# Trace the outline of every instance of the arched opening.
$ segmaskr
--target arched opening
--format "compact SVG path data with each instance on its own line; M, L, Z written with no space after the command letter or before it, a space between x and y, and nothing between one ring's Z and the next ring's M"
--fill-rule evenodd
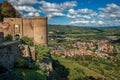
M19 40L20 39L20 35L18 34L17 33L14 37L15 40Z

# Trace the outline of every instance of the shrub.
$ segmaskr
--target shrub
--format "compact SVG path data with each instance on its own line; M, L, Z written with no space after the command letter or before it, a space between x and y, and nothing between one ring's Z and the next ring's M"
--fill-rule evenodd
M20 36L18 34L14 36L15 40L19 40L20 38Z
M33 46L33 41L29 38L25 36L26 37L22 37L22 39L21 39L23 44L30 45L28 46Z
M35 49L37 56L37 60L43 60L45 58L50 57L50 49L45 46L40 45L36 45L35 48Z
M29 64L29 68L34 69L39 69L39 64L37 62L33 62Z
M5 36L5 41L12 41L13 39L13 38L11 34L7 34L9 35Z
M15 66L17 67L24 68L28 66L28 62L27 59L26 59L22 57L18 58L16 61L16 65Z

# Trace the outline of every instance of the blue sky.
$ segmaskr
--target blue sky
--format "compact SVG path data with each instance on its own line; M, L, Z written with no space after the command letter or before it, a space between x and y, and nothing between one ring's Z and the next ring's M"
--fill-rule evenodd
M120 0L6 0L9 2L18 10L23 17L27 17L42 16L47 16L48 18L48 23L51 24L71 25L80 26L120 26ZM2 0L0 0L1 3Z

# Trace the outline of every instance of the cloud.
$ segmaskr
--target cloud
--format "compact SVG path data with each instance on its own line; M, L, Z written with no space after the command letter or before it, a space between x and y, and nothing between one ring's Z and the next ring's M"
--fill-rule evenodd
M88 21L74 21L70 23L73 24L80 23L84 24L88 24L90 22Z
M92 21L90 21L90 23L95 24L97 22L94 20Z
M98 25L99 24L101 25L105 23L102 21L98 21Z
M90 19L94 16L98 14L94 11L90 9L84 8L86 9L77 9L79 10L70 9L68 10L68 14L66 16L69 18L81 18Z
M54 3L48 2L44 0L39 0L41 1L37 0L8 0L9 2L13 4L16 9L21 13L22 13L23 17L27 17L25 16L30 17L31 17L37 13L37 14L40 13L38 14L42 13L46 15L46 16L50 18L54 17L58 16L57 17L61 16L65 16L65 14L63 12L67 10L76 6L77 6L77 2L75 1L69 1L68 3L68 1L58 4L59 3ZM39 8L34 7L35 4L36 6L36 3Z
M77 14L77 12L73 9L69 9L68 12L70 14Z
M14 5L14 6L23 17L31 17L38 16L42 15L42 14L46 16L50 19L54 19L54 17L64 17L68 19L69 24L76 25L93 26L120 26L120 6L116 4L112 3L113 4L107 4L106 7L100 8L99 7L97 12L91 9L85 8L75 9L75 8L77 5L77 1L73 0L64 2L62 3L58 3L48 2L45 0L6 0L8 1Z
M40 6L40 10L44 13L50 18L56 16L63 16L66 14L63 14L64 11L70 8L74 8L72 7L77 6L77 2L76 1L66 2L60 4L47 2L45 1L40 1L42 2L38 2L43 6Z
M7 0L14 5L31 5L35 4L39 2L38 0Z
M68 10L68 14L66 16L71 19L73 20L69 23L71 24L78 25L84 25L89 26L87 25L92 26L119 26L120 24L120 6L117 5L113 3L111 4L107 4L105 8L98 8L98 10L100 11L96 12L90 9L84 8L86 9L77 9L79 10L70 9ZM84 19L84 21L80 21L83 19ZM86 22L89 21L89 23Z
M107 4L107 7L105 8L99 8L100 11L99 16L104 18L107 19L120 19L120 6L117 5L113 3L111 4ZM104 16L101 16L102 15Z
M15 6L15 7L18 11L29 12L36 12L37 11L34 7L30 6Z
M30 12L30 13L28 13L28 16L39 16L39 13L36 12L35 14L34 12ZM26 15L27 16L27 15Z
M32 17L38 15L40 15L41 10L40 12L40 10L35 8L35 7L32 6L36 4L40 1L36 0L6 0L11 3L15 8L22 16L23 17Z

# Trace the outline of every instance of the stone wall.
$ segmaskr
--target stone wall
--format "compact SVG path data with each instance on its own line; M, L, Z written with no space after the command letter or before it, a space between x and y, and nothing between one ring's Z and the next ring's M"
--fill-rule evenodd
M20 44L20 40L16 41L5 42L0 44L0 64L7 68L8 69L12 68L14 65L14 61L21 55L21 51L19 49L18 45Z
M45 17L35 17L33 21L34 29L34 43L37 44L47 44L47 36L48 38L47 33L47 18Z
M34 18L4 18L4 20L1 24L0 22L0 32L4 32L4 36L8 35L6 34L10 34L14 37L13 38L17 35L17 36L19 35L21 37L26 36L32 39L35 44L42 44L47 45L47 17L36 17Z

